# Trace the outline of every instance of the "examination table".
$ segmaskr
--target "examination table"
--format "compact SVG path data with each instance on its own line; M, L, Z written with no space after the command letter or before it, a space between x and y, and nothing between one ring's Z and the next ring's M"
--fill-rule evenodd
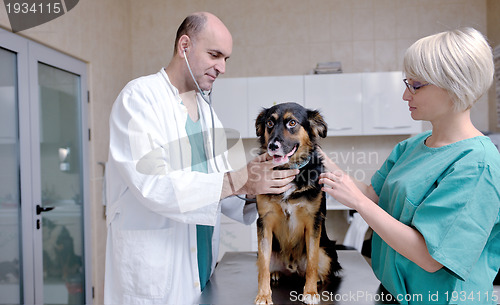
M257 252L226 252L216 268L209 282L202 293L198 303L203 304L254 304L254 300L257 294ZM338 250L339 261L343 269L340 273L340 277L325 287L318 285L318 292L320 296L320 304L382 304L386 296L380 290L380 283L367 262L359 252L352 250ZM304 281L298 278L292 279L283 278L276 284L272 284L272 296L274 304L301 304Z

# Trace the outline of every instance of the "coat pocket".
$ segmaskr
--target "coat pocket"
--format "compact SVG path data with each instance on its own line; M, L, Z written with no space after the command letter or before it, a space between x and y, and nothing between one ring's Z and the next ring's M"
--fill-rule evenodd
M172 284L173 253L171 253L172 247L168 246L172 239L172 229L163 229L159 230L127 230L119 231L114 240L114 246L117 251L120 261L116 266L122 270L118 271L124 294L134 296L146 298L163 298L170 289Z

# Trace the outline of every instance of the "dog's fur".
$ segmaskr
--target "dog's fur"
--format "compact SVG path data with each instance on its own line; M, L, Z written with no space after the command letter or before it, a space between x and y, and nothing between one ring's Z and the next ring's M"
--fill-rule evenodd
M317 151L317 139L326 137L327 125L318 111L306 109L295 103L283 103L264 110L258 115L255 124L262 150L273 157L278 169L299 167L300 172L295 178L291 189L280 195L257 195L257 204L259 216L257 221L258 231L258 294L255 300L255 304L272 304L270 281L278 280L279 274L286 275L297 274L305 278L304 295L304 302L312 304L320 301L316 282L327 282L330 276L334 276L341 268L338 262L335 243L328 238L325 230L326 200L318 180L323 168L320 156Z

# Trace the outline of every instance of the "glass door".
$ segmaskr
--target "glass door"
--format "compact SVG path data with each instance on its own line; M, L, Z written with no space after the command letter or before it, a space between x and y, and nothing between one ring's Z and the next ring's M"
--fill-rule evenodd
M0 29L0 277L0 304L92 304L90 249L89 218L90 202L89 198L88 151L86 64L73 58Z
M30 63L30 83L35 85L29 87L33 98L31 106L31 134L33 169L33 206L35 215L34 258L35 299L40 304L91 304L90 293L89 269L90 264L87 255L89 249L88 234L85 234L85 224L88 219L88 176L85 164L88 139L86 125L87 93L84 80L86 71L86 64L39 45L29 46L29 54L34 59Z
M35 207L36 214L41 218L41 225L37 224L42 232L42 253L44 304L84 304L84 288L85 276L84 272L83 213L83 177L81 169L82 161L81 137L80 86L80 76L39 62L37 66L38 70L39 104L40 117L39 133L41 200Z
M17 94L18 90L17 77L17 54L11 51L0 48L0 94L0 304L22 304L22 292L21 287L22 279L21 230L21 208L19 134L18 111L18 99Z

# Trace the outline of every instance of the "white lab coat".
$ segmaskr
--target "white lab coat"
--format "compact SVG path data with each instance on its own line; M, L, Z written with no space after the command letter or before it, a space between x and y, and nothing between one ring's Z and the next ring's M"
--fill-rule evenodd
M110 118L110 149L106 172L107 214L108 233L107 238L104 299L104 304L193 304L200 295L200 288L197 258L196 224L214 225L212 273L218 256L220 215L221 211L230 217L247 224L253 223L257 215L255 205L245 205L245 202L235 197L219 201L223 180L223 172L229 169L224 153L216 157L217 165L222 172L216 173L213 161L211 132L205 133L205 148L209 165L209 174L190 171L191 151L185 128L187 109L182 103L177 90L170 82L166 73L163 69L158 73L131 81L122 91L114 103ZM210 107L197 95L201 124L204 132L211 129ZM216 145L225 145L225 139L216 134ZM220 121L215 117L215 128L222 128Z

